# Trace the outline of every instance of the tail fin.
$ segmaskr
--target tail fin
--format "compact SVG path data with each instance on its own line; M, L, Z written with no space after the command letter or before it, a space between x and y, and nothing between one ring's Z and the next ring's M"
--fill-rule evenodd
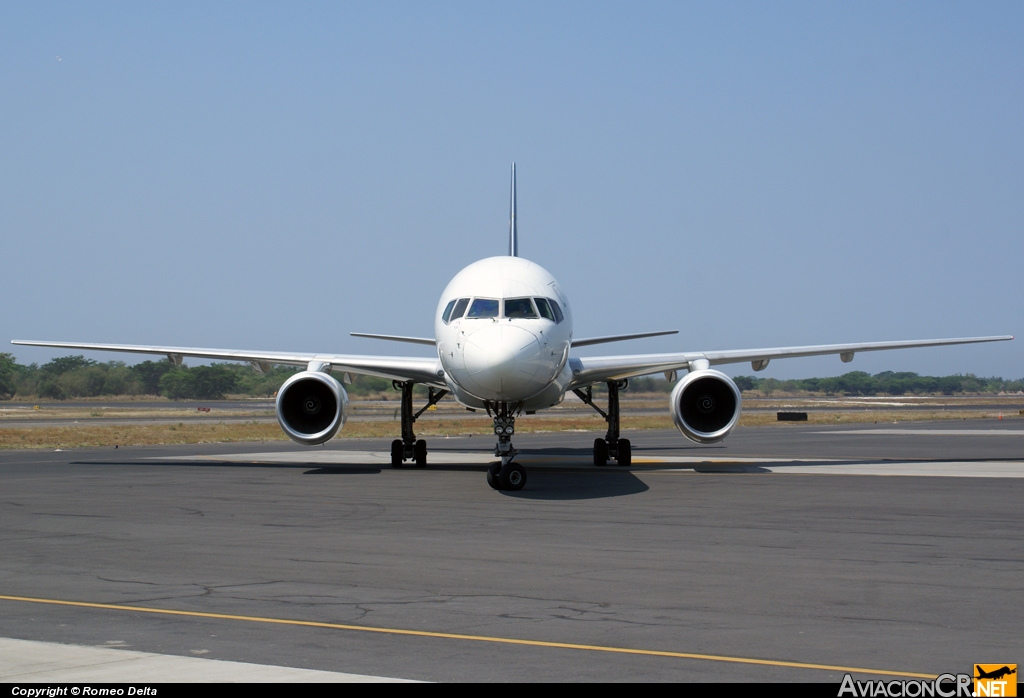
M515 164L513 161L511 172L510 216L509 227L509 256L518 257L518 240L516 220L516 181Z

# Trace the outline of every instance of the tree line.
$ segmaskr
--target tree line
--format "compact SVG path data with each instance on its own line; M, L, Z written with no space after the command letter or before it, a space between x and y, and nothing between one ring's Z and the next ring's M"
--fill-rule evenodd
M186 365L176 366L166 361L146 361L130 366L118 361L98 362L79 356L60 357L42 365L17 363L12 354L0 353L0 399L44 399L55 400L109 396L161 396L177 400L200 399L222 399L226 396L269 397L274 395L286 379L301 369L297 367L276 366L264 374L256 373L247 363L223 363L190 367ZM1024 390L1024 379L981 378L973 374L939 377L923 376L910 372L882 372L874 375L856 371L835 377L786 380L740 376L734 379L741 392L757 391L767 396L775 393L867 396L881 395L978 394L1016 393ZM354 396L391 393L391 380L366 376L353 376L353 382L344 387ZM669 392L674 384L658 376L630 379L629 391L634 392Z
M969 373L940 377L919 375L912 372L898 372L886 371L873 375L859 370L834 377L784 380L749 376L738 376L733 379L741 392L757 391L763 395L789 394L869 396L986 394L1013 393L1024 391L1024 379L1008 380L999 377L983 378ZM630 378L628 389L632 392L670 392L675 384L659 377ZM603 392L599 386L596 392Z
M997 377L983 378L970 373L938 377L934 376L922 376L912 372L897 372L887 371L872 375L861 370L834 377L785 380L744 376L737 377L735 381L741 391L756 390L768 395L775 393L805 393L831 395L865 396L888 395L937 395L1017 393L1024 390L1024 379L1008 380Z

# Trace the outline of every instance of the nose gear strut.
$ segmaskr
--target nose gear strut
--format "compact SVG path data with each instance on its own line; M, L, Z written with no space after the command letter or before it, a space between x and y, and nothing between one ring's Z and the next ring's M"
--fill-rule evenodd
M608 413L601 410L593 401L592 386L588 386L584 389L574 389L573 391L584 403L589 405L603 417L608 424L608 430L604 439L595 439L593 452L595 466L605 466L610 458L615 459L620 466L629 466L631 462L631 445L629 439L619 438L620 430L619 391L627 389L629 381L624 380L607 381L608 393Z
M417 440L414 433L413 424L425 411L438 402L447 394L447 390L437 390L428 386L428 400L426 405L417 412L413 413L413 381L393 381L393 389L401 391L401 428L402 438L394 440L391 447L391 461L392 467L400 468L405 460L414 460L417 467L425 467L427 463L427 446L425 440Z
M498 439L495 448L494 455L501 458L501 463L492 463L489 467L487 477L488 484L494 489L516 491L522 489L526 482L526 470L519 464L512 461L518 453L511 443L511 438L514 433L515 417L521 409L521 403L488 403L484 404L493 421L494 432Z

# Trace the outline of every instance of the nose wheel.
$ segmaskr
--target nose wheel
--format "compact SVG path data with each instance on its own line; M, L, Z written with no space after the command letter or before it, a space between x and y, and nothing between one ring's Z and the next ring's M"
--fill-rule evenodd
M487 482L493 489L500 490L518 491L522 489L526 482L527 477L525 468L512 461L517 452L512 445L511 438L514 433L515 415L521 405L517 403L487 404L488 413L493 417L494 432L498 439L495 449L494 455L501 458L501 463L493 463L489 466L487 474Z
M487 482L489 486L496 490L519 491L525 486L527 479L527 474L525 468L520 464L512 462L503 465L500 463L493 463L489 465L487 473Z
M417 440L413 428L413 424L425 411L438 402L446 395L448 391L429 388L427 404L417 412L413 413L413 391L414 383L410 381L405 382L393 381L393 387L402 392L401 405L401 422L402 438L394 440L391 445L391 463L393 468L401 468L406 460L413 461L416 467L427 467L427 446L426 441L421 439Z

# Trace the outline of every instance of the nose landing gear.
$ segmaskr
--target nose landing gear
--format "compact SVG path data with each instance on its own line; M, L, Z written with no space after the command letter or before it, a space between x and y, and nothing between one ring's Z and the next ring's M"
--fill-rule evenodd
M510 462L504 465L500 463L496 462L489 465L487 473L487 482L489 486L496 490L501 490L516 491L521 490L526 483L527 475L525 468L521 465L514 462Z
M525 468L512 461L517 452L512 445L511 438L514 433L515 415L521 407L521 403L499 403L494 405L486 404L488 414L493 417L494 432L498 438L494 454L501 458L501 463L493 463L488 467L487 481L490 486L497 490L519 491L525 485L527 477Z
M403 382L393 381L393 387L402 392L401 405L401 422L402 438L393 441L391 447L391 467L400 468L407 459L415 462L416 467L425 467L427 463L427 445L424 439L417 440L414 433L413 424L425 411L438 402L446 395L448 391L429 388L427 404L417 412L413 413L413 391L414 383L410 381Z
M619 410L619 391L627 388L629 383L625 380L607 381L609 397L608 413L604 412L593 402L592 393L592 387L588 386L584 389L574 389L573 391L584 403L589 405L605 418L608 424L608 429L604 439L595 439L593 453L595 466L605 466L610 458L615 459L619 466L631 466L631 442L627 439L619 438L620 429Z

